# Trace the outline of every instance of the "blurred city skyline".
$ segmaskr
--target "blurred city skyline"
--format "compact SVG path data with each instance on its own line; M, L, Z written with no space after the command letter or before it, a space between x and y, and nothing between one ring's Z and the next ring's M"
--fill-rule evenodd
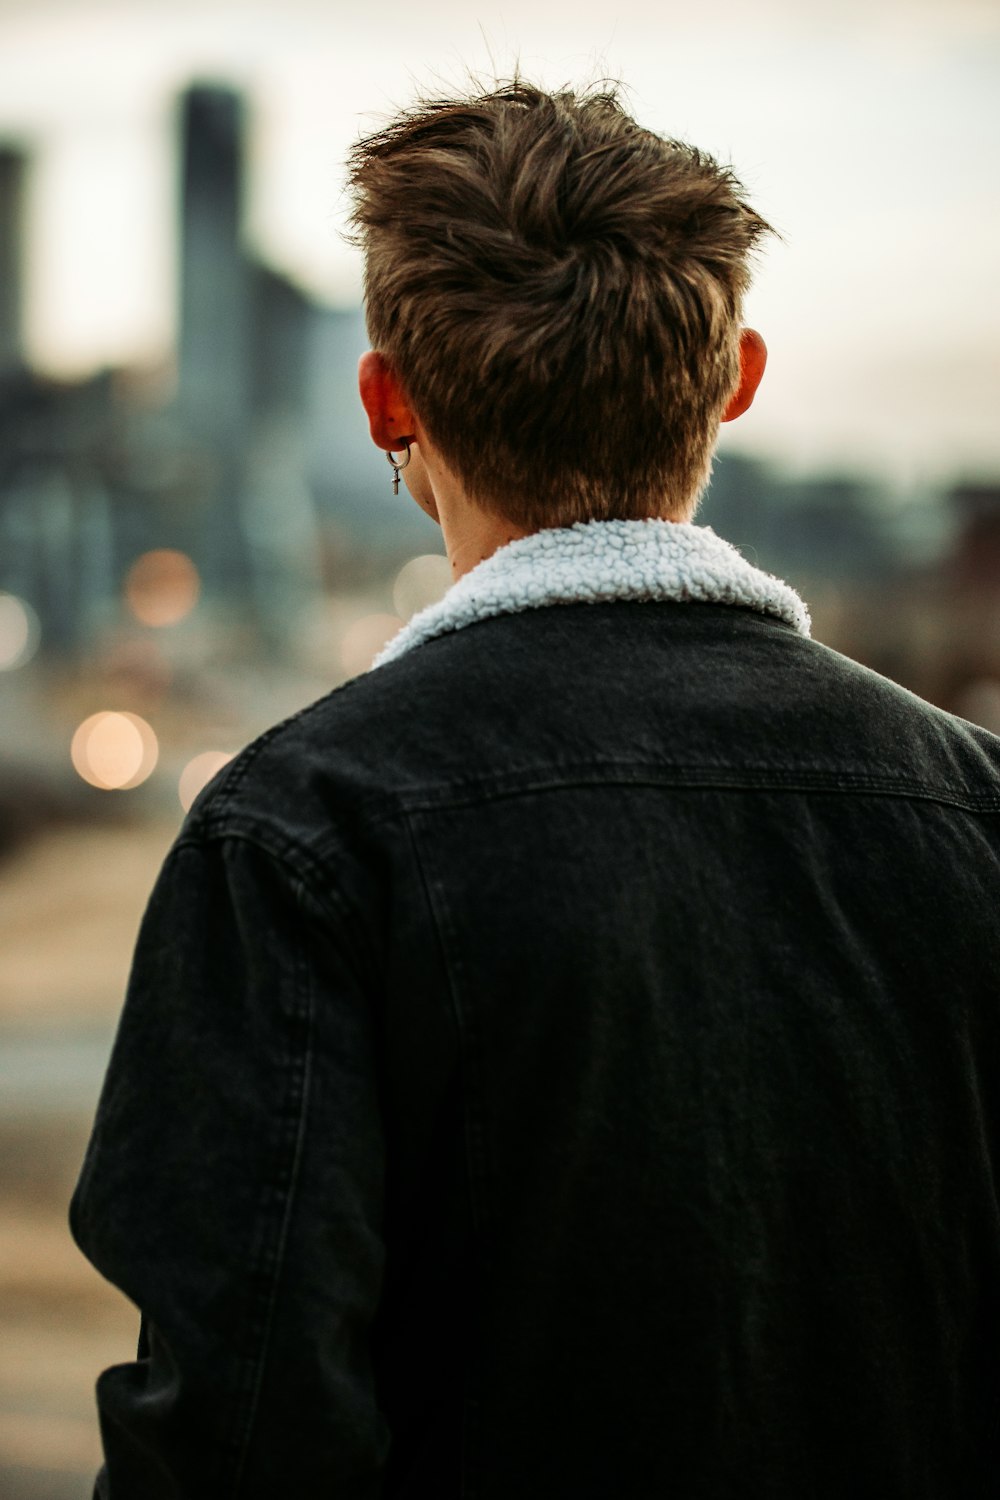
M176 98L195 77L236 87L248 98L248 173L244 228L252 251L314 297L337 306L357 304L358 255L343 244L343 161L352 140L417 93L463 87L464 68L505 74L518 59L525 73L551 85L620 75L642 124L690 139L733 163L756 204L783 235L764 254L746 312L770 343L771 363L758 403L723 443L803 468L850 464L907 484L995 472L1000 465L1000 365L995 356L1000 320L994 270L1000 256L1000 218L994 164L1000 140L1000 11L979 1L886 0L879 6L804 7L777 0L746 11L728 2L694 17L677 6L561 4L541 15L523 2L475 14L447 0L431 0L418 14L393 0L374 14L300 0L266 3L57 0L0 3L0 139L28 152L24 334L29 359L44 372L77 377L101 366L163 361L174 348L177 253Z

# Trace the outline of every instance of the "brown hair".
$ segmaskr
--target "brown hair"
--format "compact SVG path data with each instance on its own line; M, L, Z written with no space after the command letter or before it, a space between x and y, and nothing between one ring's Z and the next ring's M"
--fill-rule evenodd
M369 337L394 369L430 437L475 502L525 528L568 525L579 520L689 514L708 478L720 417L738 382L741 300L749 282L748 256L769 226L748 204L734 174L697 149L642 128L622 109L616 91L550 94L519 78L465 99L423 101L351 150L354 240L365 250L365 295Z

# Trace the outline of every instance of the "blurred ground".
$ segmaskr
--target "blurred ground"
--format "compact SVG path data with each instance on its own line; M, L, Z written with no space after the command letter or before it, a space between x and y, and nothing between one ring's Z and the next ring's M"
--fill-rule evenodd
M133 1357L138 1326L137 1312L94 1273L73 1245L67 1226L67 1205L82 1159L124 989L133 943L148 894L177 824L162 822L127 826L54 829L21 846L0 868L0 1391L0 1495L5 1500L89 1500L101 1457L92 1387L103 1367Z

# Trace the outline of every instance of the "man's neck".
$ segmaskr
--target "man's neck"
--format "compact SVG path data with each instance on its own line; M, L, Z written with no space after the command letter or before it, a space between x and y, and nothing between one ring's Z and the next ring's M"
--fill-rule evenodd
M458 515L442 516L442 527L446 549L452 572L452 582L456 581L508 543L518 538L531 534L531 530L522 528L502 518L469 506Z
M436 509L454 582L511 541L530 534L539 528L524 528L496 514L485 510L469 498L452 474L433 455L427 466L433 480Z

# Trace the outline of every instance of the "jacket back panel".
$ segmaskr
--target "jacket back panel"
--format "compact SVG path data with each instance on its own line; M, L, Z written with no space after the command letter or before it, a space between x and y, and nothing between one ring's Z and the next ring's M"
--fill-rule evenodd
M472 626L374 674L364 689L408 735L379 733L369 798L383 791L381 849L392 894L384 913L387 1092L397 1148L390 1176L389 1264L382 1326L386 1400L398 1437L388 1493L420 1494L460 1431L466 1496L971 1495L997 1473L999 1227L993 1171L997 1118L998 743L819 646L738 609L618 604L556 608ZM434 1376L413 1403L421 1361Z

